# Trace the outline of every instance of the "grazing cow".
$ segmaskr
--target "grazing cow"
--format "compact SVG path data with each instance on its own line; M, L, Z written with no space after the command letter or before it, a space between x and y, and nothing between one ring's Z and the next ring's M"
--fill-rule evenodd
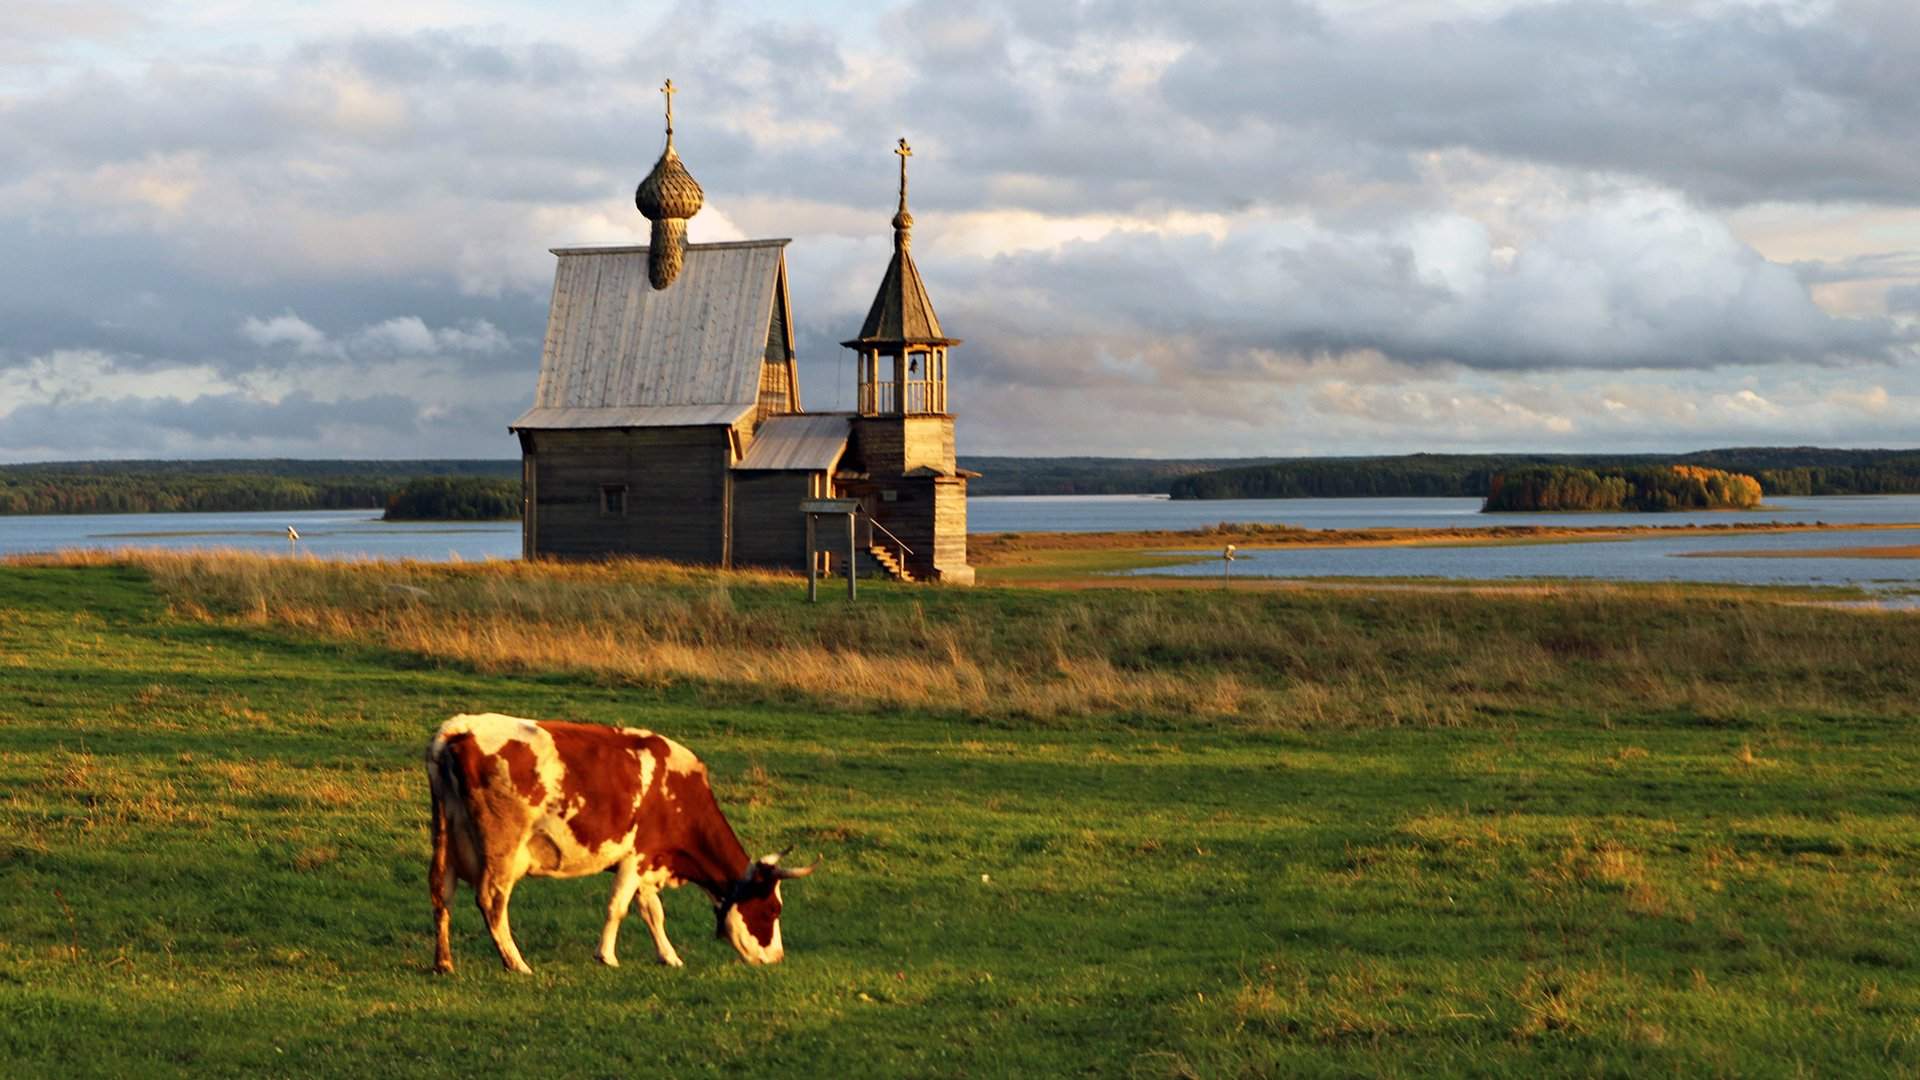
M749 963L776 963L782 959L780 881L805 876L815 868L789 869L779 865L780 854L751 860L722 814L709 787L706 767L685 747L647 730L488 715L457 715L440 727L425 757L434 806L429 881L436 922L436 971L452 971L448 912L458 878L468 882L506 968L530 973L510 933L507 907L514 886L524 876L574 877L610 870L615 876L597 958L616 967L615 942L620 922L636 895L662 964L683 966L666 934L659 889L691 882L706 890L716 904L716 936L726 938Z

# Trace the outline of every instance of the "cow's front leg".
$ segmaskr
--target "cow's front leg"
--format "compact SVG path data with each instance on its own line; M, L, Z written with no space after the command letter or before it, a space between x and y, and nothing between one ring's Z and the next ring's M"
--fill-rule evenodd
M653 937L660 963L673 967L683 967L683 962L666 935L664 924L664 911L657 889L648 889L638 897L641 915Z
M628 910L639 884L638 856L630 856L618 863L615 869L615 879L607 909L607 915L597 956L600 961L610 967L619 966L615 951L618 929Z

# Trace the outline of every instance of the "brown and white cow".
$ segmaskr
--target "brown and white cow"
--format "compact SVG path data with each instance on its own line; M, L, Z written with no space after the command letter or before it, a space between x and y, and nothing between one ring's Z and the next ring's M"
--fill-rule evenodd
M716 904L716 936L726 938L749 963L776 963L782 959L780 882L813 872L779 866L780 854L751 860L719 809L702 763L682 745L645 730L484 714L456 716L441 726L425 755L433 801L433 849L428 877L436 922L436 970L452 971L448 914L458 878L469 883L504 964L513 971L530 972L510 934L507 904L522 876L575 877L609 870L615 877L598 952L600 961L616 967L615 942L620 922L636 897L662 964L683 966L665 931L659 889L690 882L703 888Z

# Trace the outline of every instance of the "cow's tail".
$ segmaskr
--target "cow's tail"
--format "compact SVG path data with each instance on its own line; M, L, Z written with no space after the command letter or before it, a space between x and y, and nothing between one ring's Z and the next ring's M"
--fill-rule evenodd
M426 754L426 765L432 801L432 852L429 877L430 887L437 901L443 902L452 895L453 880L449 875L457 872L462 862L462 848L469 853L477 851L479 846L473 836L465 789L455 756L449 749L452 739L468 737L463 733L450 733L443 728L429 744Z

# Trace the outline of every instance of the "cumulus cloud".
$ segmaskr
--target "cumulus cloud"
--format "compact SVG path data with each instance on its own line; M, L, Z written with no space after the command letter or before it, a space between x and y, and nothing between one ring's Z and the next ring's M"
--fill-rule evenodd
M507 335L486 319L473 319L459 326L429 327L421 317L413 315L398 316L368 325L337 340L290 310L268 318L249 316L240 323L239 332L244 339L265 349L288 348L300 356L321 356L342 359L397 355L423 357L451 353L487 354L500 352L512 346Z
M249 316L240 326L241 335L255 344L266 348L289 346L302 355L325 355L338 353L338 347L320 330L289 311L265 319Z
M483 319L476 319L463 326L431 328L418 316L399 316L359 330L352 338L356 349L419 355L429 355L444 352L491 353L507 348L510 344L506 335L491 323Z

